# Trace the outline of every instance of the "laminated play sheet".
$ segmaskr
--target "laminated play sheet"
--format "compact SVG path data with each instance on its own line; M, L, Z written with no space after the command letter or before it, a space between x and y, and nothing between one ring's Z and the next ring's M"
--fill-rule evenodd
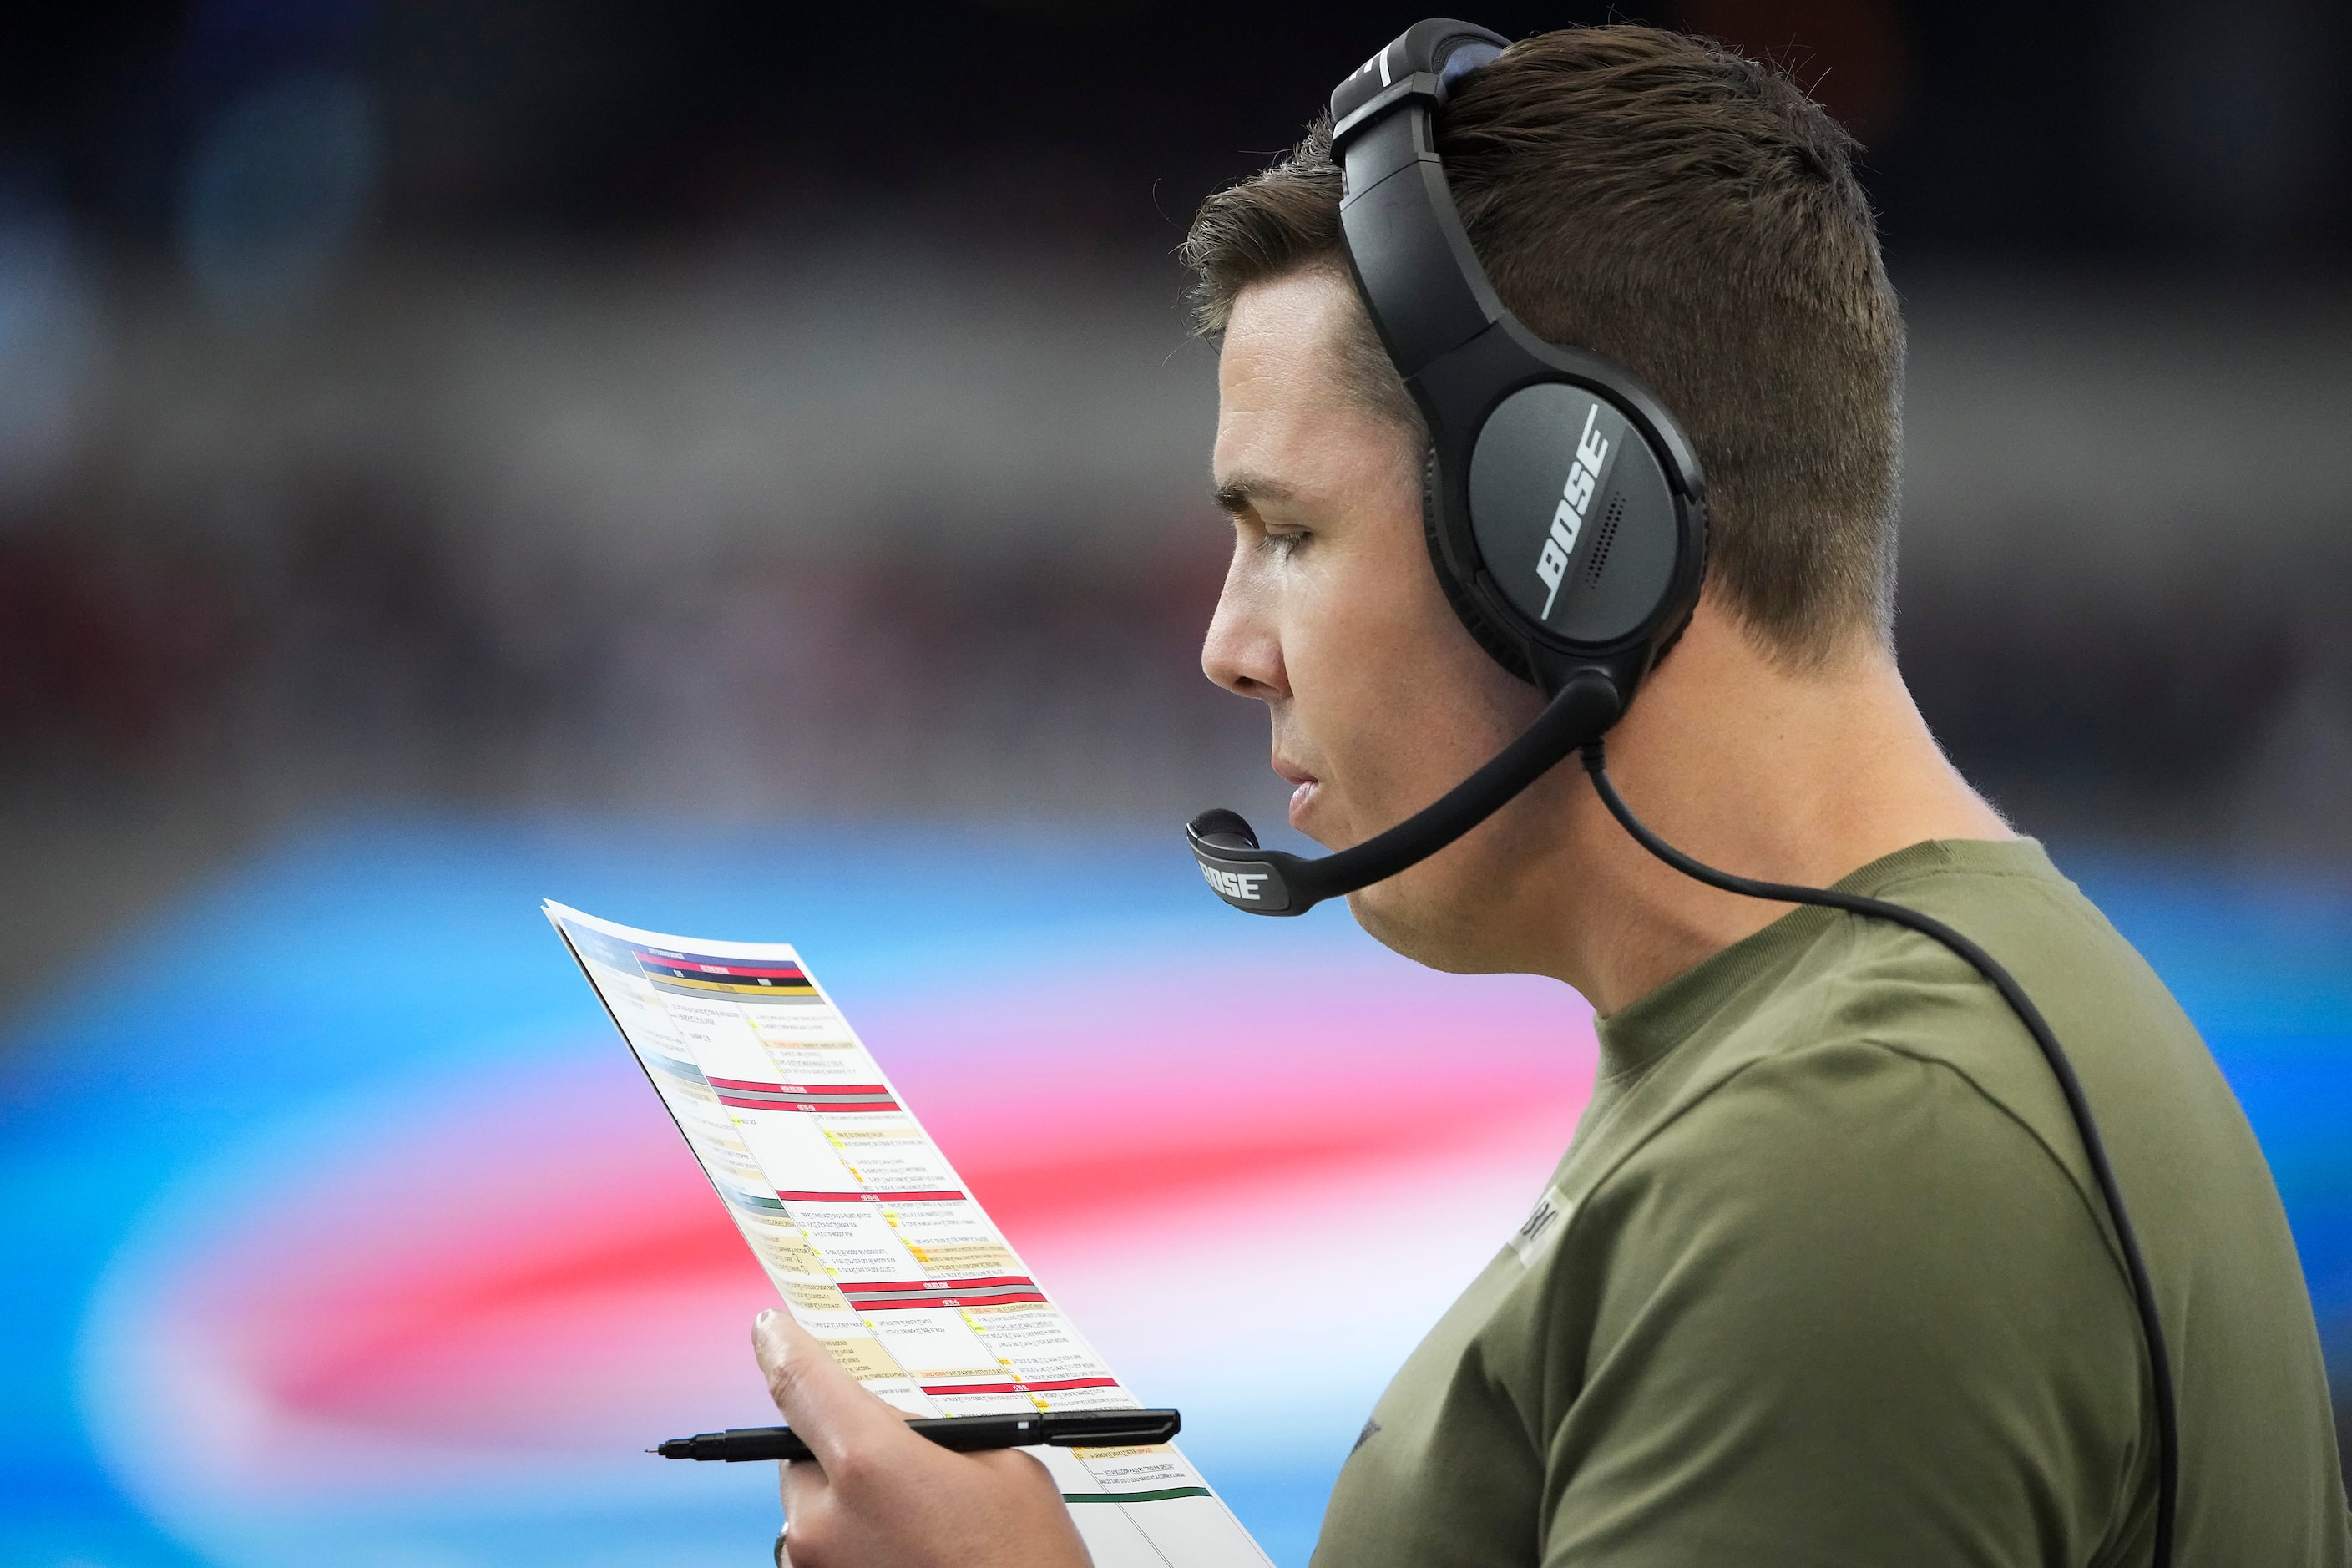
M793 1315L873 1393L909 1415L930 1416L1139 1406L1024 1266L792 947L687 939L619 927L551 901L545 907ZM1105 1449L1031 1448L1057 1479L1097 1568L1265 1568L1266 1557L1173 1444Z

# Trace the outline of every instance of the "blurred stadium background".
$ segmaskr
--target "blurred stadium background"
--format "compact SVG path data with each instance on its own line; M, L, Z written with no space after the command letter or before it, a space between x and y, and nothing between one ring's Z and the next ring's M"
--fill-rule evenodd
M1259 717L1197 676L1224 538L1204 495L1214 364L1185 334L1171 251L1197 199L1289 142L1335 79L1416 11L1129 0L942 0L842 16L699 0L142 0L12 9L0 23L0 1563L68 1565L751 1562L773 1521L760 1479L643 1472L634 1449L679 1428L758 1418L740 1326L762 1289L536 915L542 894L641 925L800 943L1114 1365L1194 1415L1188 1444L1284 1564L1302 1563L1328 1475L1393 1358L1537 1184L1581 1100L1590 1032L1556 989L1417 975L1328 916L1272 936L1206 909L1171 829L1212 801L1280 820ZM2311 1277L2342 1412L2352 1407L2352 18L2326 0L1937 5L1839 0L1532 5L1480 13L1506 33L1618 16L1694 27L1787 62L1859 134L1913 332L1900 643L1922 704L1959 762L2110 908L2204 1026L2274 1160ZM1171 1063L1237 1058L1330 1104L1310 1121L1248 1122L1165 1091ZM985 1114L1012 1094L1045 1123L1130 1126L1135 1170L1041 1174ZM1197 1281L1237 1259L1355 1281L1303 1321L1236 1309ZM1096 868L1067 905L1007 885L1054 833L1087 846ZM1522 1112L1425 1092L1437 1058L1535 1089ZM1294 1391L1317 1436L1282 1450L1253 1439L1267 1385ZM1204 971L1290 1001L1245 1028L1199 998ZM1020 1028L971 1013L1011 973L1039 1011ZM398 1324L341 1329L353 1301L397 1300Z

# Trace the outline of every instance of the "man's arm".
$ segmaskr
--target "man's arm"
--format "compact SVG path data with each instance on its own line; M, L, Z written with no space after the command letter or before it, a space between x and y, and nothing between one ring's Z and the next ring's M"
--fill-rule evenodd
M1700 1563L1985 1564L2106 1563L2147 1521L2147 1378L2137 1321L2115 1255L2081 1192L2032 1132L1950 1067L1866 1043L1795 1052L1749 1067L1653 1139L1591 1196L1575 1222L1601 1250L1591 1282L1562 1276L1556 1341L1535 1418L1548 1436L1545 1562L1559 1568L1665 1568Z
M865 1390L786 1312L770 1310L754 1321L754 1349L778 1410L816 1455L816 1460L783 1464L782 1484L791 1568L1088 1568L1089 1559L1055 1481L1034 1458L1015 1449L960 1455L908 1431L901 1414Z

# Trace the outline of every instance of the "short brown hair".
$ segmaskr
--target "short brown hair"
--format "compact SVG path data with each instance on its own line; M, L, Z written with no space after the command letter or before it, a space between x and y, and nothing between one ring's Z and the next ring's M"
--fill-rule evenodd
M1437 117L1436 137L1467 231L1501 299L1537 333L1623 363L1673 408L1696 447L1709 486L1709 589L1778 655L1801 667L1831 659L1861 630L1885 643L1891 634L1904 328L1880 256L1873 214L1852 170L1853 140L1782 73L1705 40L1644 26L1565 29L1521 41L1464 79ZM1182 254L1195 273L1195 325L1211 337L1223 331L1236 295L1250 284L1308 267L1344 267L1328 121L1318 121L1303 142L1264 172L1212 195L1197 214ZM1419 424L1366 323L1346 353L1374 402Z

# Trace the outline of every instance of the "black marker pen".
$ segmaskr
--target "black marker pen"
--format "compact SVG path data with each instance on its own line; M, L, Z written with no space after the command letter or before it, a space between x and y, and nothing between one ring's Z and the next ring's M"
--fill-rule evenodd
M1170 1441L1181 1428L1181 1414L1173 1407L1052 1412L1003 1415L982 1415L911 1419L908 1428L952 1451L970 1452L1043 1445L1066 1447L1150 1445ZM814 1458L803 1438L788 1426L734 1429L667 1440L648 1451L667 1458L712 1461L806 1460Z

